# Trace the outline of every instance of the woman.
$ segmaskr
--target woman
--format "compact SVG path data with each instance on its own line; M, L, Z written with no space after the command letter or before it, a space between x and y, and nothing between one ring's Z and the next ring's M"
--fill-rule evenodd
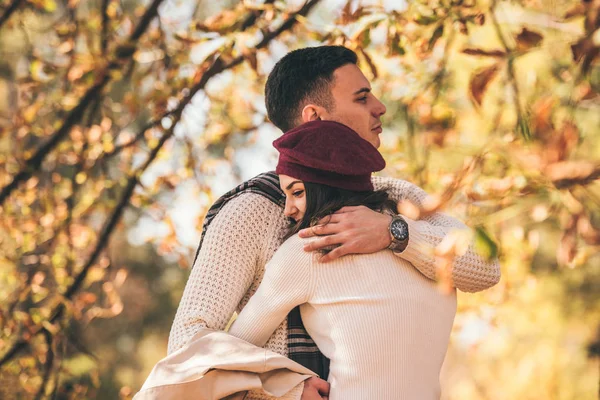
M233 324L229 333L261 347L293 307L299 305L306 329L326 357L330 358L330 399L436 399L440 398L439 375L446 350L456 308L455 294L448 296L437 290L436 284L419 273L411 264L389 250L367 255L348 255L325 265L318 262L319 255L302 251L308 239L301 239L295 233L345 206L363 205L380 212L393 214L395 206L384 191L373 191L370 173L384 169L385 162L375 148L348 127L331 121L313 121L291 130L273 143L280 153L277 169L281 187L286 196L285 215L294 221L287 238L268 264L260 287ZM415 229L404 252L424 252L419 247L424 241ZM328 223L336 223L334 215ZM407 219L409 230L413 222Z

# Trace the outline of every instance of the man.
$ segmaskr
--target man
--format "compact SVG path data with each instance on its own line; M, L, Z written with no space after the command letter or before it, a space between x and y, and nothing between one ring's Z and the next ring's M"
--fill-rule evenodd
M233 190L217 201L207 216L204 234L169 337L169 354L182 347L202 328L224 330L235 310L243 308L260 284L266 264L279 246L288 221L283 214L281 196L275 176L263 175ZM370 84L357 66L357 56L350 50L337 45L294 50L279 61L269 76L266 86L266 101L269 119L284 132L303 123L317 119L337 121L351 127L374 146L379 147L379 135L382 131L380 119L387 109L371 92ZM304 250L310 251L327 246L338 246L321 259L326 262L351 253L370 253L389 248L430 279L436 278L435 261L431 255L413 244L426 242L430 248L436 246L450 230L465 226L454 218L437 213L415 222L415 228L407 233L402 215L394 218L360 207L346 207L332 217L327 225L301 232L302 236L323 235ZM327 363L303 328L296 308L266 343L265 348L287 356L319 373L322 378L327 378ZM455 260L452 275L454 286L462 291L473 292L489 288L500 280L498 261L486 262L470 248L467 253ZM387 178L374 178L375 189L386 188L395 200L408 200L420 206L426 196L425 192L409 182ZM314 376L289 392L285 398L305 400L327 398L328 383ZM261 393L250 392L247 399L264 399L268 397ZM420 239L411 241L411 235Z

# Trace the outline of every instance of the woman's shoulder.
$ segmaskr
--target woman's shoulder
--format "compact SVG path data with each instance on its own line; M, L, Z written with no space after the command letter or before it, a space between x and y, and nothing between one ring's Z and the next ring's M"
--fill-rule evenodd
M305 245L316 239L317 238L302 238L295 234L283 242L273 257L273 259L284 259L289 262L311 263L315 255L315 252L308 252L303 249Z
M301 250L303 253L307 253L303 250L304 246L314 240L316 238L301 238L298 234L294 234L282 243L279 249L281 250L288 251L296 252Z

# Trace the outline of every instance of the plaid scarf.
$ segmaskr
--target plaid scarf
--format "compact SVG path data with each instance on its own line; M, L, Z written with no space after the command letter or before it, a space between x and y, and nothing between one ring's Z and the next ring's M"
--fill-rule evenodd
M305 329L301 317L299 307L295 307L288 315L288 354L289 358L308 368L316 373L323 379L327 379L329 372L329 360L321 353L316 345ZM245 182L223 195L211 206L204 220L200 242L194 260L194 265L197 258L205 235L209 225L217 214L228 201L243 193L255 193L263 196L279 206L283 208L285 200L284 195L279 186L279 180L278 175L274 172L267 172L259 175Z

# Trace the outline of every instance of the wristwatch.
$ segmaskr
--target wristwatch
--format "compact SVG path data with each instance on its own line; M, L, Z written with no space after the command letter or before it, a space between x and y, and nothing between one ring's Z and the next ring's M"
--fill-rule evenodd
M389 226L389 231L391 238L391 242L387 249L389 249L396 253L400 253L405 250L408 244L409 238L409 229L408 224L405 219L400 216L394 216Z

